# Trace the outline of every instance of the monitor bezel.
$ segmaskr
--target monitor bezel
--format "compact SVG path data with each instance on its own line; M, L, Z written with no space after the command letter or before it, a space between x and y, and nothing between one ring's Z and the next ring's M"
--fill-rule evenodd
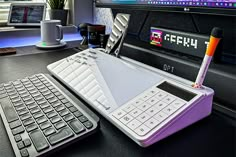
M224 9L226 8L208 7L196 7L190 6L192 7L184 6L173 6L175 5L169 6L154 6L143 4L144 5L136 4L119 4L105 3L101 3L96 1L96 7L104 8L121 9L133 9L138 10L153 11L157 11L172 12L187 13L202 14L217 15L232 16L236 16L236 9L230 8Z
M27 7L32 6L43 6L44 10L43 8L43 15L42 20L45 20L46 14L46 5L47 7L46 3L34 3L26 2L24 3L11 3L10 8L8 19L7 25L10 26L40 26L40 23L11 23L10 21L12 14L12 10L13 6L23 6L21 7L29 6Z

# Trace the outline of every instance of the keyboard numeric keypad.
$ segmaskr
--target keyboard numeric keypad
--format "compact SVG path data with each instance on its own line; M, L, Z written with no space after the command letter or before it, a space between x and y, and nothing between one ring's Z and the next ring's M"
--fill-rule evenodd
M183 100L179 98L156 87L145 92L140 96L125 105L120 109L117 110L111 115L117 119L124 125L135 133L140 136L144 136L148 134L150 131L154 129L183 106L187 103Z

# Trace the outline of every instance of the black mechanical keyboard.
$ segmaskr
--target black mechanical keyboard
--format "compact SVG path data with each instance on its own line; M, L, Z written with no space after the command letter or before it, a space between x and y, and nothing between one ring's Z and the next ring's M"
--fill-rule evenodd
M71 143L91 134L97 130L99 120L97 116L93 113L76 98L50 76L42 74L38 74L33 76L3 84L0 84L0 112L6 129L14 151L17 157L31 157L45 155L50 153L64 145Z

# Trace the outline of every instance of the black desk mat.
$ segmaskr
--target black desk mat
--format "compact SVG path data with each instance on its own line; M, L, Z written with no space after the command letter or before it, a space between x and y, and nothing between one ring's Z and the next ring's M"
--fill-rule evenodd
M235 125L226 120L223 115L214 112L208 117L157 143L147 148L142 148L135 143L104 118L96 112L101 119L101 128L99 132L83 140L73 144L53 154L52 156L63 157L111 157L115 156L122 157L182 157L236 157L235 147L236 129ZM51 63L77 52L76 50L70 49L50 52L29 55L9 57L4 57L0 58L0 83L32 75L38 73L48 73L46 66ZM14 157L14 152L13 152L9 141L1 118L0 119L0 157Z

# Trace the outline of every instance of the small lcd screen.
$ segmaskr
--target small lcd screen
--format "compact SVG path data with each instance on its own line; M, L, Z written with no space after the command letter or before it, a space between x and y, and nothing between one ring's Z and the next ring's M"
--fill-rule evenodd
M12 6L12 10L10 18L10 23L41 23L39 22L43 20L44 9L44 6Z
M195 97L196 95L196 94L181 88L171 84L167 82L163 82L163 83L157 86L159 88L167 92L184 100L189 101Z

